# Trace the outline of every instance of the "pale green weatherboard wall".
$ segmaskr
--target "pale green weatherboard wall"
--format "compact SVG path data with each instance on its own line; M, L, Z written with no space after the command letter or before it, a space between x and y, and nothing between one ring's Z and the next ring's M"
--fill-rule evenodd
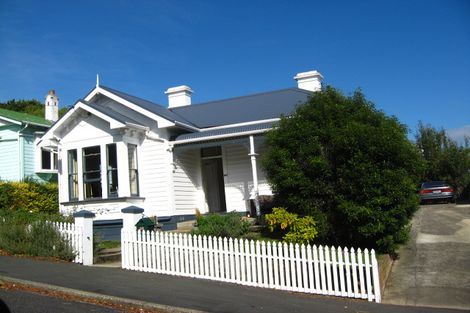
M5 126L0 126L0 179L11 181L19 181L29 177L39 181L45 181L50 180L52 174L46 174L39 176L35 173L35 157L34 134L35 129L32 128L24 130L19 138L20 142L18 146L18 132L21 126L17 125L9 125Z
M1 126L0 129L0 178L3 180L19 180L19 176L18 139L18 125L8 125L6 126Z

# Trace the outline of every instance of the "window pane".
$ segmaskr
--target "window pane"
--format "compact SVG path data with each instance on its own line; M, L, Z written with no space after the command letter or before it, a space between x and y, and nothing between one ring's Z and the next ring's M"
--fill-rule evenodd
M138 177L137 153L137 146L135 145L129 144L128 147L129 172L130 189L131 195L135 196L139 194Z
M52 153L53 159L53 169L56 170L58 169L58 154L56 153Z
M101 183L101 163L100 146L94 146L94 147L83 148L83 179L84 185L85 199L94 198L99 198L102 196Z
M117 157L116 144L109 144L111 145L107 145L107 167L108 189L108 194L110 197L117 196L118 194L118 176L117 161Z
M77 150L69 150L68 153L68 169L69 173L78 173L77 153Z
M72 200L77 200L78 198L78 173L77 154L77 150L69 150L68 153L68 169L69 191L69 199Z
M51 169L51 151L41 150L41 161L42 169Z
M214 147L202 148L201 151L201 157L209 157L220 156L222 155L222 151L220 146L216 146Z
M130 179L130 189L131 195L133 195L134 196L139 194L138 185L138 174L137 170L131 170L129 171Z

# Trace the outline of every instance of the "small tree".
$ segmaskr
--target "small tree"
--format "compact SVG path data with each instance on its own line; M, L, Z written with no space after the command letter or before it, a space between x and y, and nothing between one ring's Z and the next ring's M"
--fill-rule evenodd
M424 125L420 121L416 138L416 144L420 150L425 160L425 171L423 177L423 181L440 180L446 180L456 187L457 194L461 196L468 197L468 187L470 183L470 148L468 148L468 144L464 147L459 145L453 140L449 138L443 129L438 130L429 125Z
M416 187L422 167L422 163L418 150L406 137L407 128L394 117L388 117L380 111L357 90L351 98L330 87L324 91L315 93L307 103L299 107L291 116L281 118L278 127L268 133L267 140L269 148L263 160L264 167L278 202L292 212L312 216L317 223L318 236L321 241L334 244L375 247L382 251L391 252L395 250L396 244L404 240L408 224L418 205Z

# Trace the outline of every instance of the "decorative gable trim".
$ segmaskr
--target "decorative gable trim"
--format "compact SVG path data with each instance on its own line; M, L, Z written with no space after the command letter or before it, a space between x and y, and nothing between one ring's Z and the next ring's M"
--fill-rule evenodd
M56 134L57 130L68 123L73 119L73 114L84 114L77 111L80 109L94 115L103 120L109 123L110 129L129 128L135 129L135 130L147 132L150 128L130 122L120 121L94 108L79 100L72 109L71 109L58 121L49 129L41 139L38 145L42 145L47 142L51 140L57 139Z

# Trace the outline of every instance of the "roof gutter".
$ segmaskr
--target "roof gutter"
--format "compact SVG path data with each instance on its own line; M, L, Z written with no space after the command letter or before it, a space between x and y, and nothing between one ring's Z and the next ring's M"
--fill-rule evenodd
M271 129L264 129L260 130L254 130L250 131L233 133L207 137L204 137L189 139L177 141L172 141L170 142L170 146L174 146L192 143L203 141L207 141L209 140L211 141L224 139L234 137L246 136L260 134L264 133L270 130Z
M184 123L178 121L174 121L175 125L182 127L195 132L201 132L201 129L198 128Z
M27 127L30 125L37 126L46 127L50 127L51 125L42 124L34 122L23 120L16 120L2 116L0 116L0 119L2 119L8 122L18 125L24 125L22 124L29 125Z
M125 122L125 126L127 126L127 127L136 129L146 131L146 132L149 131L149 127L136 124L135 123Z
M51 125L39 124L40 123L31 122L27 121L29 122L24 122L30 125L45 127L47 127L47 128L51 127Z

